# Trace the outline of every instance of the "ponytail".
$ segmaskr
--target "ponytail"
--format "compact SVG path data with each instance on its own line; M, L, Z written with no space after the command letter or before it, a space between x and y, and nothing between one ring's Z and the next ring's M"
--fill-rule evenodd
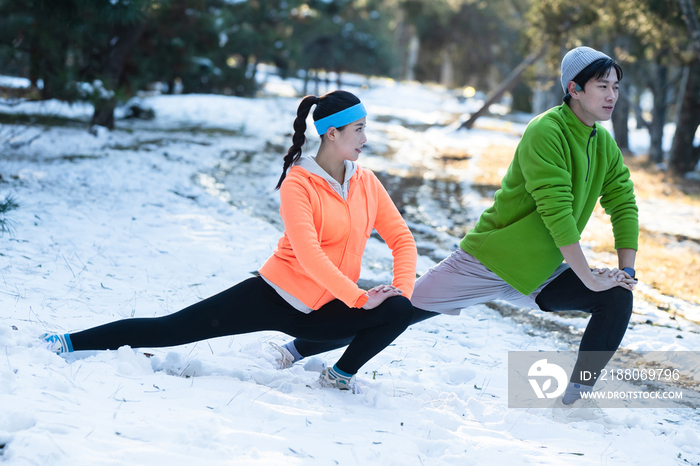
M318 104L319 97L312 95L304 97L297 110L297 116L293 124L294 130L294 134L292 138L293 143L284 157L284 163L283 172L276 186L275 190L280 189L281 185L285 178L288 170L294 163L298 161L302 153L302 148L306 140L305 134L306 128L306 120L312 106Z

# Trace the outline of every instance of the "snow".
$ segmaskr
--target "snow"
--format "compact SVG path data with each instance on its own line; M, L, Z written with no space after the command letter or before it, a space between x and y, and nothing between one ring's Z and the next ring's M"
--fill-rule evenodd
M38 335L45 332L71 332L127 317L148 317L169 314L245 279L269 257L281 233L274 185L281 172L281 147L286 150L298 99L273 94L254 99L201 95L146 97L157 116L153 121L122 121L113 132L73 127L36 128L19 137L32 143L4 149L0 194L15 194L22 207L8 214L15 224L15 235L0 238L0 419L0 460L8 464L98 465L283 464L479 465L484 464L697 464L700 460L697 416L689 408L605 410L612 422L556 423L550 410L511 410L507 404L507 351L530 350L570 350L569 343L533 329L482 304L465 310L460 317L443 316L416 324L360 370L367 391L357 395L313 387L322 366L337 361L339 350L311 358L283 371L275 370L267 341L286 342L290 338L274 331L220 338L171 348L146 348L53 355L40 346ZM495 119L470 132L438 128L408 134L410 141L392 136L412 125L448 125L462 106L451 94L438 88L376 80L365 90L366 78L350 77L349 81L368 108L370 149L361 162L376 170L408 170L425 149L465 147L478 158L494 138L517 143L518 122L494 129ZM622 344L626 349L692 351L700 347L699 326L636 298L634 318ZM696 234L698 216L686 206L649 202L641 204L643 223L683 234ZM379 240L371 238L363 261L362 280L388 281L391 254ZM20 104L7 111L61 115L88 121L91 107L49 102ZM522 309L523 313L583 331L587 320ZM393 143L402 156L396 166L376 154ZM424 272L435 261L421 255L418 268ZM688 317L699 305L679 302ZM427 160L427 176L441 169ZM469 173L452 174L468 183ZM435 213L436 223L450 220ZM311 129L309 153L315 148ZM430 225L411 225L435 232Z
M19 88L28 88L31 84L29 79L25 78L14 77L6 76L0 76L0 86L4 87Z

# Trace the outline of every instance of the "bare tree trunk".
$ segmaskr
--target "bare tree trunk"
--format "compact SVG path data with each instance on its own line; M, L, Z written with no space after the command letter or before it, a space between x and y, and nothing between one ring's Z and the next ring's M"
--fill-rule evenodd
M628 104L631 108L635 116L635 125L634 129L641 129L645 128L651 133L651 123L645 120L642 109L640 103L641 99L639 98L641 93L638 88L635 94L631 99L626 99L626 96L621 97L628 101Z
M460 127L470 129L478 118L488 111L489 106L499 101L504 93L512 89L520 80L524 71L532 64L544 56L547 50L547 46L543 46L539 51L531 54L517 67L512 71L493 93L488 96L483 106L476 112L470 116L469 120L463 123Z
M444 86L448 88L452 88L454 84L454 70L453 63L451 55L452 48L453 47L449 46L441 52L441 62L440 83Z
M110 129L114 129L114 110L116 107L116 102L114 98L110 99L101 99L95 102L94 107L94 111L91 122L91 125L96 125L103 126Z
M420 44L418 36L415 28L411 27L410 32L411 36L409 41L408 52L406 67L406 71L405 78L407 81L411 81L415 79L415 69L418 59L420 48Z
M303 95L305 96L309 95L308 92L308 87L309 79L310 69L306 69L308 70L305 70L305 74L303 82Z
M675 115L673 121L677 124L680 118L684 94L687 87L689 77L690 67L687 65L682 68L682 74L680 82L678 91L676 95L675 108Z
M649 160L654 163L659 163L663 162L664 156L662 144L664 127L666 122L668 110L667 96L668 78L668 67L657 63L656 66L656 73L654 92L654 105L652 111L652 120L650 128L650 137Z
M641 100L641 95L644 89L639 86L634 85L634 91L630 90L630 99L628 99L630 105L635 115L635 122L634 129L642 129L645 125L645 120L643 119L640 102Z
M395 50L398 50L399 58L393 71L393 76L404 77L406 73L408 50L408 43L409 39L408 26L405 20L406 14L405 9L401 8L397 11L396 22L397 25L395 30L394 37Z
M131 25L125 29L117 32L117 41L112 48L107 58L106 69L108 87L113 89L119 86L122 80L124 67L126 61L133 50L145 29L146 23L140 22ZM100 99L95 104L95 108L91 123L91 125L97 125L104 126L110 129L114 129L114 117L113 113L116 106L116 102L114 98L109 99Z
M616 142L623 154L629 154L629 132L628 123L630 108L628 99L624 98L620 98L617 102L615 109L612 116L612 121L614 132ZM624 80L620 82L620 89L619 91L621 95L626 95L629 86Z
M684 174L695 169L700 159L700 148L693 146L695 134L700 124L700 58L696 58L691 64L689 70L680 112L673 142L669 158L669 168L676 174Z

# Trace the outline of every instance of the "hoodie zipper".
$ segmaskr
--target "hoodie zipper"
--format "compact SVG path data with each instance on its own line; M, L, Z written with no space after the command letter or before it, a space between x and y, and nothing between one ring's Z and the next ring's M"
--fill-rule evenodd
M349 206L351 196L351 192L355 190L355 186L359 180L359 176L357 181L348 185L348 191L347 200L344 199L343 202L346 208L347 219L348 225L348 232L342 254L339 262L338 269L342 264L344 259L347 251L350 238L352 233L351 216Z
M586 148L587 164L587 171L586 175L585 182L587 182L589 174L590 168L590 163L589 146L591 139L596 135L597 131L595 127L590 134L588 139Z
M346 209L346 213L348 220L348 225L350 225L350 214L348 202L339 194L331 188L325 180L319 181L314 177L321 178L319 175L312 174L310 173L307 177L309 182L318 196L321 220L321 226L318 235L319 246L322 240L322 231L324 226L323 217L323 204L318 189L325 189L336 195L343 203ZM350 231L350 226L348 233L340 260L338 264L338 268L339 270L345 257L345 253L349 241ZM314 307L316 307L327 290L322 290L314 302ZM350 196L348 195L348 201Z
M348 230L340 260L338 266L339 269L342 264L345 257L352 230L351 223L351 217L350 213L349 204L351 193L354 189L356 183L349 184L347 200L342 198L342 196L329 186L327 182L324 180L321 184L322 188L332 192L334 194L341 200L346 210ZM309 176L309 180L313 183L318 181ZM321 240L321 231L319 231L319 244Z

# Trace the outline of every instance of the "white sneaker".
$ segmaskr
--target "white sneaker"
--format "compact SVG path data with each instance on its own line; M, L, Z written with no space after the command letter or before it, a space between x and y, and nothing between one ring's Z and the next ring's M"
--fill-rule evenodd
M581 398L568 405L563 404L563 397L558 397L552 407L552 414L554 419L560 422L597 421L605 421L607 417L604 411L598 405L595 400L588 398Z
M273 351L271 351L274 355L278 370L287 369L292 367L294 363L294 358L292 354L285 348L280 346L275 343L269 341L269 344Z
M72 347L68 344L64 335L58 334L54 334L44 333L39 337L43 342L46 349L57 354L60 354L68 352L72 352Z
M325 388L333 388L345 391L352 391L353 394L359 394L363 393L363 385L357 383L355 375L349 378L341 377L334 377L328 368L324 368L317 382L320 387Z

